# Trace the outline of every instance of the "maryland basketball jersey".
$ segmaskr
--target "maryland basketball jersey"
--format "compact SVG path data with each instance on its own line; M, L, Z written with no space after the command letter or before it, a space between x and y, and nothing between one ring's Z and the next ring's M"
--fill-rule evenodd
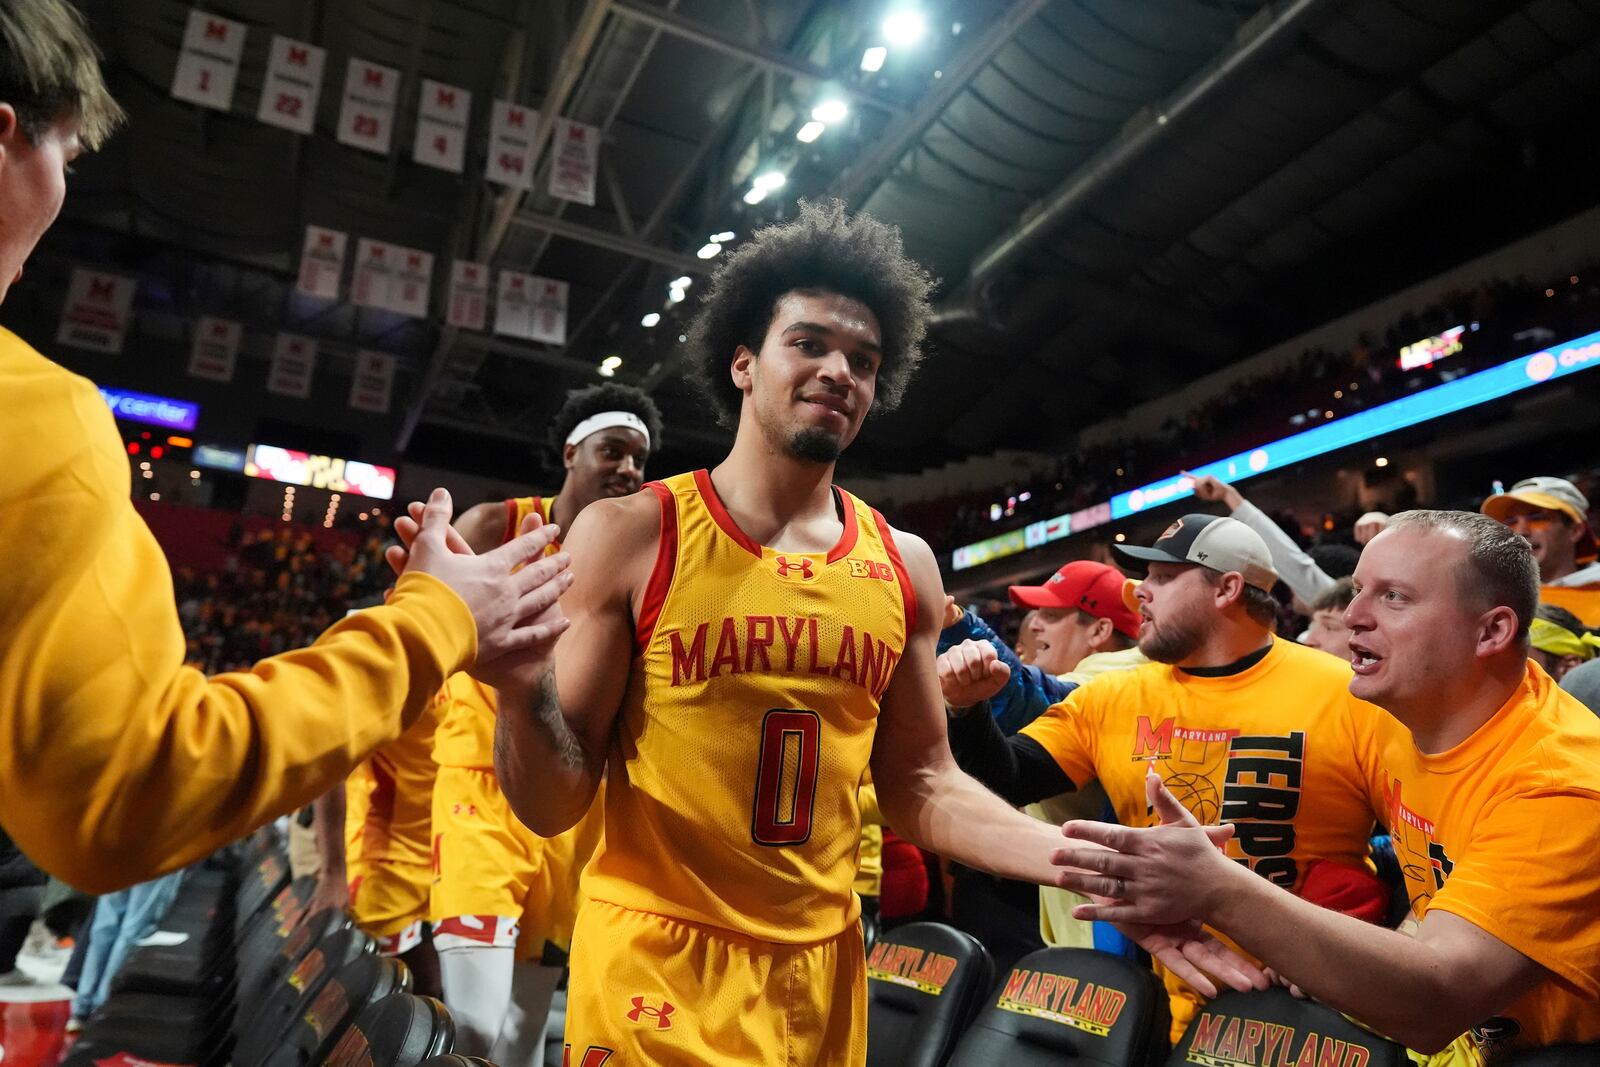
M725 511L705 470L649 484L663 507L658 555L638 617L636 651L608 762L604 839L585 875L584 894L593 899L775 942L811 944L836 936L856 920L860 905L852 890L860 835L859 787L868 767L880 704L914 623L915 599L887 525L873 509L836 489L844 527L840 541L826 553L778 552L753 542Z
M452 702L439 727L435 738L433 757L436 765L489 770L493 769L494 712L486 701L458 700ZM543 520L549 522L555 497L524 497L505 500L506 524L501 543L513 539L527 515L537 509ZM552 555L560 550L559 543L553 543L545 550L545 555Z
M418 718L399 738L380 747L352 773L347 782L347 806L346 825L347 861L429 863L431 854L431 810L433 786L438 767L433 758L434 739L442 715L449 704L447 690L441 690Z

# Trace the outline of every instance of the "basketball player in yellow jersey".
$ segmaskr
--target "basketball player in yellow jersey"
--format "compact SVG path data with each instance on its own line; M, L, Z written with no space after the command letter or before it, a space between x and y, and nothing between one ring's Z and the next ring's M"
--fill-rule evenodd
M603 810L599 804L566 833L545 840L512 816L494 776L492 749L496 702L494 689L462 673L447 684L447 709L435 740L433 758L440 768L432 795L434 871L431 914L444 982L444 998L461 1029L462 1051L488 1057L506 1067L535 1067L542 1062L545 1023L561 967L541 965L547 942L561 950L570 944L580 873L599 838ZM638 389L608 383L570 393L549 426L550 445L567 470L560 492L552 497L526 497L480 505L465 512L456 526L473 549L483 552L514 536L530 513L565 530L592 501L636 493L651 448L660 442L661 422L653 401Z
M432 753L436 729L449 698L443 689L401 737L381 747L342 784L317 801L315 818L321 865L316 893L308 910L314 912L323 906L348 907L357 926L378 940L380 954L398 956L413 973L416 993L441 996L439 965L427 927L432 880L431 807L436 766Z
M497 774L514 811L540 834L557 834L582 817L605 774L605 838L586 871L572 953L566 1038L571 1067L673 1064L862 1064L866 1053L865 966L854 891L860 820L858 788L869 767L887 823L919 846L1005 876L1053 883L1050 854L1062 844L1059 830L1018 813L957 769L949 753L934 658L944 596L933 554L919 538L892 530L872 508L832 484L834 463L878 398L892 408L918 360L931 279L903 253L897 231L836 204L803 206L795 222L764 230L718 270L694 330L712 399L737 428L732 452L717 468L677 476L625 500L601 501L579 516L567 542L575 577L563 605L571 623L552 660L528 657L495 674L501 700L495 745ZM1212 940L1175 928L1140 930L1145 944L1209 987L1184 951L1242 986L1256 980Z

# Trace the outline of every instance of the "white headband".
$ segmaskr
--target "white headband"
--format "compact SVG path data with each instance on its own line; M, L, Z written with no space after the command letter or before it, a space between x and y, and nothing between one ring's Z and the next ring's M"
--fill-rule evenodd
M579 423L566 438L566 445L574 445L591 435L602 430L621 427L635 430L644 436L647 448L650 444L650 435L645 423L636 415L631 412L616 410L596 413Z

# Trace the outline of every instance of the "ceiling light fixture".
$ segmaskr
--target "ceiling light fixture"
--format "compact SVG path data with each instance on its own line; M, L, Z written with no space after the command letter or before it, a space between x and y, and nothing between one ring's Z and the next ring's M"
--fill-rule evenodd
M756 176L753 180L753 187L766 191L770 191L781 187L786 183L787 177L782 171L770 170Z
M860 63L860 69L865 72L874 73L882 69L887 57L888 49L883 46L874 46L866 49Z
M725 244L733 241L736 235L734 231L723 231L709 236L709 241Z
M909 9L902 9L891 12L883 21L881 28L884 36L890 45L905 46L915 44L925 36L927 29L926 19L920 11Z
M722 249L722 244L712 241L702 246L696 253L698 259L709 260L719 254Z
M835 98L823 101L814 107L811 113L812 119L827 124L835 124L843 121L848 115L847 105L841 100Z
M800 128L796 135L796 139L802 143L811 143L817 140L825 130L827 126L822 122L813 120L806 123Z
M643 316L641 320L641 326L647 328L651 328L657 325L661 319L661 315L656 312L650 312Z

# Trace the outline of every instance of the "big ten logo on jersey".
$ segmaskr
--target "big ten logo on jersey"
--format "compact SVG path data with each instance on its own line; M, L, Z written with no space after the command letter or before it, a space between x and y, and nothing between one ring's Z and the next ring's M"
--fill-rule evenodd
M563 1067L605 1067L610 1059L615 1054L614 1050L596 1046L588 1046L580 1055L578 1060L574 1061L572 1048L571 1044L564 1044Z
M809 557L780 554L772 557L775 573L780 578L796 581L808 582L815 580L820 572L820 568L815 559Z
M952 957L919 948L880 941L874 945L867 964L867 977L872 980L884 981L914 989L936 996L941 995L958 966L958 961Z
M874 579L885 581L893 581L894 575L891 565L887 562L854 558L847 558L846 562L852 577Z
M1108 1037L1127 1001L1127 995L1120 990L1067 976L1016 968L1011 972L997 1000L997 1007L1006 1011L1052 1021L1101 1037Z
M1193 1028L1193 1038L1185 1058L1188 1062L1211 1067L1364 1067L1371 1060L1371 1049L1357 1042L1334 1039L1310 1030L1300 1035L1295 1027L1258 1020L1203 1011Z

